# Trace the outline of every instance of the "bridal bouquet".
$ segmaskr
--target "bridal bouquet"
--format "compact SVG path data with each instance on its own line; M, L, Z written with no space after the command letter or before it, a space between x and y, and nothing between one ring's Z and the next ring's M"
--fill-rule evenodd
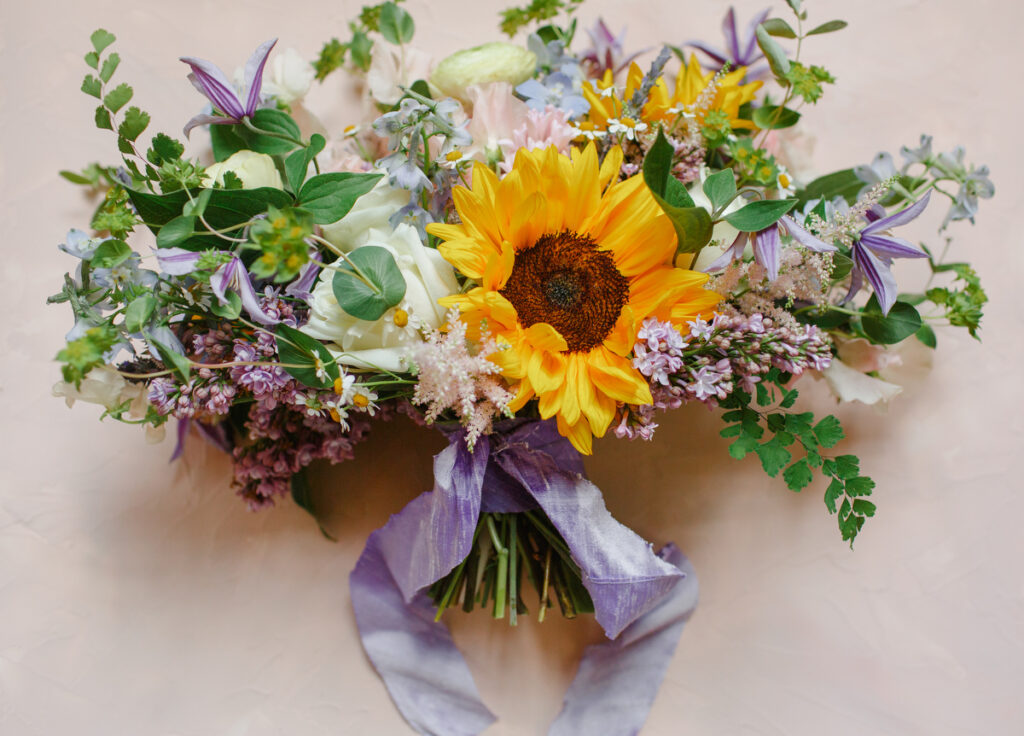
M581 462L601 436L651 441L661 413L697 401L719 412L733 458L755 455L766 473L796 492L820 482L826 507L851 545L876 508L857 457L833 451L844 437L839 420L798 409L798 377L822 378L841 401L886 402L899 392L895 367L928 358L939 324L963 327L976 337L986 296L969 264L947 260L951 224L974 219L980 199L993 196L987 167L968 164L963 148L937 153L930 138L864 164L813 179L796 153L807 147L800 111L823 100L836 80L818 61L820 38L847 25L838 19L814 25L799 0L775 18L766 9L741 32L731 9L724 19L724 47L693 39L630 54L602 21L577 34L580 0L537 0L502 13L500 29L520 42L487 42L435 61L414 47L415 20L395 1L364 7L345 40L331 39L312 63L268 40L233 75L198 57L180 58L201 98L180 120L152 121L124 76L111 32L95 31L81 90L96 99L95 125L116 141L119 161L61 173L100 198L87 230L72 229L60 248L77 261L50 302L66 302L74 313L55 394L104 405L104 416L143 426L157 440L173 417L179 444L192 429L233 456L235 493L254 511L290 498L316 516L304 470L315 460L349 460L374 421L402 414L445 433L449 446L436 457L433 485L371 536L351 578L351 597L365 649L409 724L424 734L477 733L493 721L441 619L447 608L483 608L514 625L521 615L594 614L609 640L588 649L551 734L637 732L697 597L694 570L671 544L659 552L610 516ZM349 128L328 131L302 102L311 85L335 73L347 75L360 91ZM900 230L926 210L946 206L938 251L900 237ZM896 281L901 259L923 259L931 269L927 284Z

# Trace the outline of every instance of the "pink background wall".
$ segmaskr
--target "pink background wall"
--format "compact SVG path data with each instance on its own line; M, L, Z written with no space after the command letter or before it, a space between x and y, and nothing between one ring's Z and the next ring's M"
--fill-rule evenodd
M71 261L54 248L70 226L86 224L91 204L55 172L115 157L112 137L91 129L91 101L78 91L89 31L100 24L119 35L120 71L160 129L176 131L201 104L176 57L193 53L232 68L259 42L276 35L311 58L357 9L356 2L2 2L2 288L4 312L0 382L0 732L7 734L408 734L359 647L346 580L368 533L430 483L430 456L443 445L439 437L403 422L377 432L352 463L314 473L339 544L325 542L304 512L288 504L269 513L249 514L228 488L229 463L193 440L186 460L168 467L169 443L151 447L131 428L97 420L97 407L67 408L48 394L59 373L52 359L71 320L67 308L43 306ZM956 228L958 253L976 264L992 299L980 345L958 331L941 330L934 372L881 415L858 404L838 409L850 436L841 448L861 455L864 468L879 481L877 514L850 553L824 509L820 484L798 496L763 475L755 460L730 461L716 417L695 406L668 417L651 445L602 440L588 466L615 516L657 544L673 539L693 560L701 580L701 604L679 647L643 734L999 734L1024 732L1024 607L1021 348L1020 150L1022 5L1013 1L811 0L812 22L843 16L851 28L808 44L808 57L826 64L840 81L804 119L815 135L818 172L853 165L931 132L940 150L964 142L972 161L991 164L998 198L983 203L978 226ZM515 631L481 616L448 618L487 702L501 719L488 735L540 734L553 718L583 647L600 636L592 621L525 622ZM717 42L721 1L597 2L585 6L584 20L603 15L614 29L628 23L631 44L702 37ZM408 0L418 23L416 44L436 54L496 38L496 3ZM340 95L337 76L311 95L309 105L333 125L346 121L331 105ZM823 385L805 382L811 408L830 410ZM909 235L932 238L942 206ZM900 264L900 282L912 285L922 272ZM737 1L743 19L766 3Z

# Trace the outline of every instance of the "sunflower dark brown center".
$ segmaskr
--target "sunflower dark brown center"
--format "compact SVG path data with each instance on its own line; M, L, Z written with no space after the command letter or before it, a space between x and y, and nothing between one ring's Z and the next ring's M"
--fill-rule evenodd
M524 328L540 322L551 324L566 340L569 352L588 351L600 345L612 330L629 298L629 281L617 269L610 253L599 250L593 239L568 231L542 236L535 244L516 253L512 272L500 292L516 309L520 323Z

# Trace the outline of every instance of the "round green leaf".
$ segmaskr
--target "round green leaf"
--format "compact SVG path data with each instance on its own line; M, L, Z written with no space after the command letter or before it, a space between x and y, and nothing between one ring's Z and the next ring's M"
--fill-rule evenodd
M772 129L782 129L791 127L797 123L801 117L800 113L787 108L771 105L765 105L756 109L753 114L752 119L757 127L765 130Z
M875 342L881 344L895 344L917 333L922 325L921 317L913 306L904 302L896 301L886 316L879 311L866 311L861 318L862 327L865 333Z
M138 333L143 331L147 325L154 312L157 305L157 299L151 294L147 293L140 296L130 302L126 309L124 322L125 328L129 333Z
M392 2L387 2L381 6L379 29L383 37L390 43L397 45L408 43L413 38L415 27L413 19L409 13Z
M274 109L261 109L256 111L252 117L252 125L260 130L281 135L285 135L298 141L301 135L298 125L287 113ZM271 155L284 154L297 148L296 143L277 137L255 133L243 125L233 126L233 131L247 144L248 148L254 151Z
M340 370L334 357L324 345L315 339L284 324L279 324L275 329L278 354L282 367L286 372L304 385L317 388L329 388L340 375ZM327 377L318 376L318 367Z
M192 216L181 215L171 220L161 227L156 237L157 246L161 248L167 248L176 246L190 238L194 233L194 227L196 218Z
M735 174L731 169L724 169L707 177L702 187L705 194L716 209L721 209L732 199L736 192Z
M123 240L111 239L102 242L95 250L91 259L90 264L92 268L114 268L124 262L130 257L132 252L130 247Z
M340 307L349 314L359 319L370 321L376 321L389 309L400 303L406 292L406 283L391 253L384 248L376 246L363 246L352 251L348 256L350 263L343 260L338 261L332 284L335 297Z

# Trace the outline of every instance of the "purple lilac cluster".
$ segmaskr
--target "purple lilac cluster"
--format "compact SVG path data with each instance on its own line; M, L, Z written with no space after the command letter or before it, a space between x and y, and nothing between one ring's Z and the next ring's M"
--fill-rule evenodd
M796 376L809 369L822 370L832 362L831 345L825 333L811 325L789 326L779 325L759 313L750 316L717 314L710 323L700 318L689 324L689 332L684 335L670 323L651 318L645 320L637 334L633 364L649 381L653 400L651 405L625 407L615 431L616 436L649 440L658 425L654 422L655 412L678 408L683 402L695 400L713 406L727 397L738 384L743 390L752 391L761 378L773 367Z
M161 414L213 424L222 421L238 398L252 398L242 440L236 440L234 480L238 493L253 510L273 505L275 497L289 493L291 476L315 460L323 458L335 463L351 459L354 445L368 432L368 422L349 416L352 380L341 381L341 391L309 389L296 381L277 363L277 350L274 335L263 330L251 335L234 336L219 328L206 331L185 333L185 344L190 346L195 369L186 384L164 376L151 381L148 399ZM261 300L261 308L275 319L291 326L298 326L292 306L269 288ZM362 407L368 410L374 406L368 400Z

